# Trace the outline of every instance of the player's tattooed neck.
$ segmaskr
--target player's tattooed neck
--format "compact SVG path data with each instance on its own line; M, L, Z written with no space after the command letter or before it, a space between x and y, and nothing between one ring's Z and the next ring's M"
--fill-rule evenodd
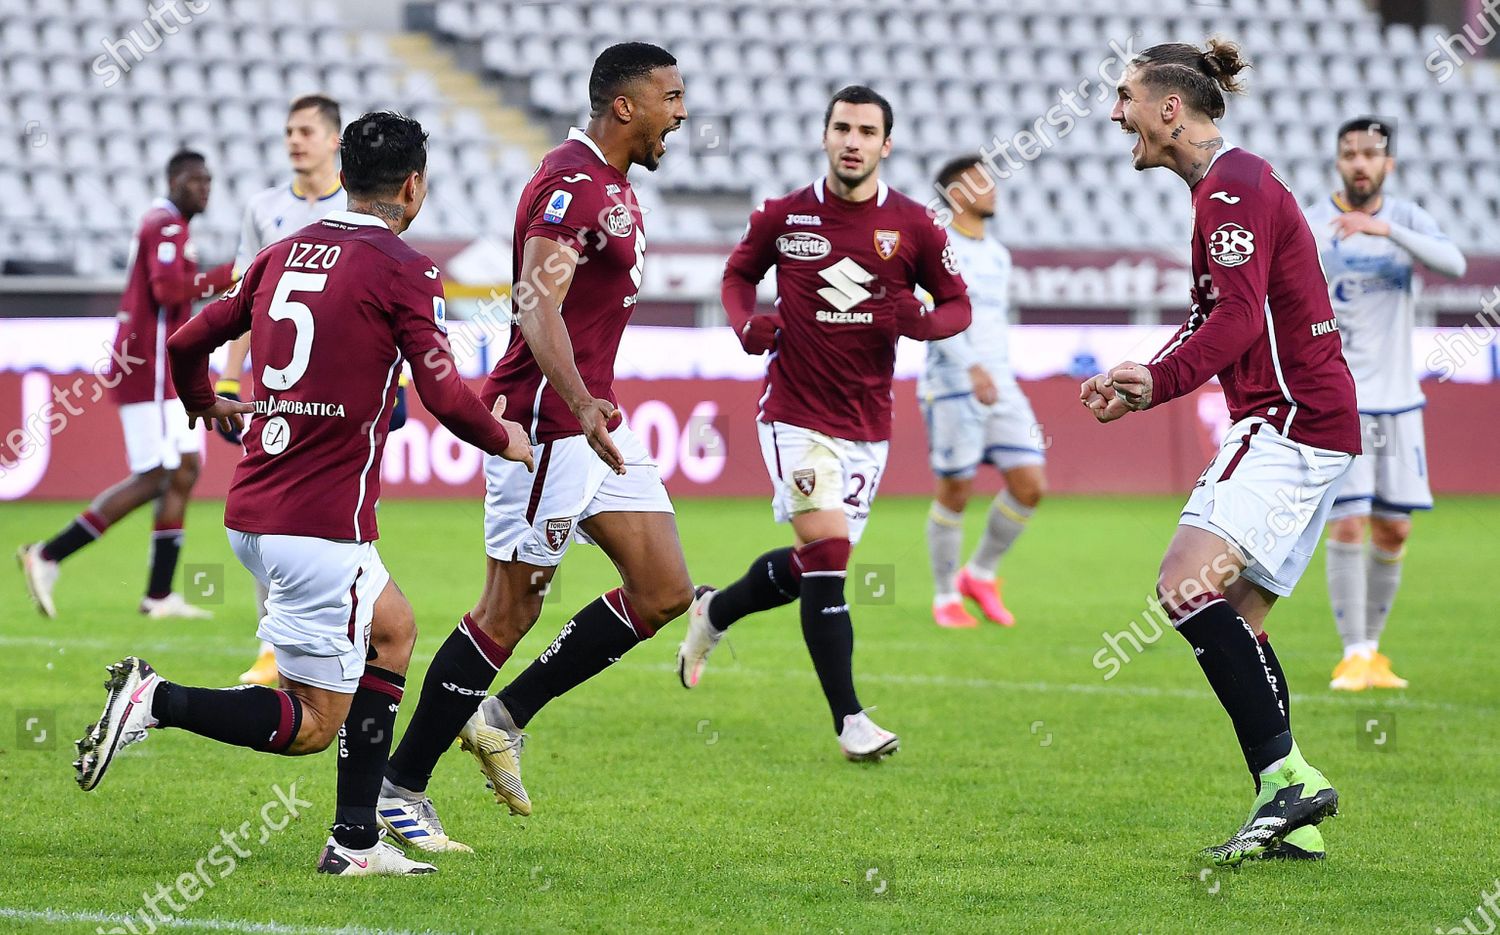
M394 225L399 225L404 218L404 209L398 204L377 201L367 204L369 212Z
M1211 163L1210 159L1206 162L1195 161L1188 166L1185 175L1185 179L1190 186L1196 184L1206 173ZM1220 149L1224 144L1223 137L1215 137L1208 140L1193 142L1192 146L1205 153L1212 153Z
M1185 125L1180 125L1174 129L1171 134L1171 138L1174 140L1178 139L1185 131Z

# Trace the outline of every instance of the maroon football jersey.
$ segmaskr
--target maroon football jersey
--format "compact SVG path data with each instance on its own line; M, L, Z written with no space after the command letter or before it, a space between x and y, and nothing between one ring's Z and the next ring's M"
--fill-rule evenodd
M739 334L752 312L754 287L772 266L776 268L780 333L770 356L758 420L788 423L847 440L886 441L891 435L892 385L897 339L900 334L926 341L954 335L970 325L970 304L945 231L921 204L880 183L874 198L856 203L838 198L819 181L761 205L751 216L748 229L728 260L724 280L724 302L731 324ZM914 293L918 285L932 295L935 307L929 314Z
M210 350L249 330L256 412L244 436L245 455L236 467L225 510L225 526L244 532L366 541L378 538L375 507L380 491L380 463L403 357L410 361L414 386L424 405L458 438L496 455L508 444L505 430L461 380L446 338L444 291L438 268L373 216L340 210L259 252L237 286L174 334L170 341L171 365L184 403L191 412L212 406L214 395L206 366Z
M176 394L167 365L165 349L168 336L190 317L193 301L214 294L228 285L232 276L232 263L199 273L195 248L189 239L188 222L170 199L158 199L140 222L133 247L133 257L121 303L111 365L105 380L117 403L124 404L175 398Z
M1152 406L1189 392L1218 374L1233 420L1261 416L1292 440L1315 447L1358 454L1361 448L1354 383L1346 363L1314 237L1293 194L1265 160L1240 148L1222 150L1192 190L1194 220L1192 241L1193 305L1188 319L1148 366L1153 379Z
M547 154L521 194L513 233L513 306L524 313L538 291L554 286L549 270L540 270L541 282L525 282L522 278L522 255L527 239L542 236L572 248L578 255L577 267L560 311L572 345L577 370L591 396L615 402L613 382L615 360L623 331L633 311L644 268L646 241L639 204L626 177L607 163L598 147L582 130L573 129L568 140ZM527 429L534 444L583 433L563 397L551 388L517 326L507 348L486 381L480 396L490 404L500 394L506 395L510 413Z

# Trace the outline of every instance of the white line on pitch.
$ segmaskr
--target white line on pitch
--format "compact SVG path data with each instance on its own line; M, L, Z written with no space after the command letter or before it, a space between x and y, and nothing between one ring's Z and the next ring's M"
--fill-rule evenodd
M1212 699L1214 695L1203 690L1120 684L1062 683L1038 681L1028 682L935 674L861 673L858 679L862 682L985 690L1000 690L1037 693L1061 692L1079 694L1157 698ZM1293 693L1293 700L1300 704L1323 704L1339 707L1370 707L1375 704L1397 709L1479 713L1494 713L1494 709L1484 706L1458 704L1390 696L1377 700L1330 695ZM718 673L756 678L798 679L814 677L812 670L782 670L762 669L737 664L714 670ZM676 663L637 664L621 662L612 667L626 670L676 673Z
M156 928L166 929L253 933L253 935L443 935L434 930L426 929L416 932L405 930L374 929L356 926L326 927L209 918L203 919L168 918L152 920ZM0 907L0 919L55 925L74 925L82 923L105 925L124 926L128 923L145 923L143 919L116 913L49 909L45 910L34 910Z

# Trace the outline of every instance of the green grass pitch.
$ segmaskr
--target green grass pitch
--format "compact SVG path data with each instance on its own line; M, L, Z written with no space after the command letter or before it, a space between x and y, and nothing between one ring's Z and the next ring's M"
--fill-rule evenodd
M147 623L134 612L146 571L147 518L134 516L63 567L56 622L35 615L16 571L0 573L0 683L5 686L0 752L6 819L0 838L0 931L145 931L143 895L195 871L229 829L258 826L277 785L315 804L283 828L253 839L227 876L219 863L164 931L365 932L847 931L1430 931L1462 926L1500 874L1494 578L1500 499L1448 498L1417 522L1403 588L1383 646L1413 686L1406 692L1336 696L1325 687L1338 650L1319 561L1268 623L1293 689L1292 723L1303 750L1340 788L1344 814L1324 825L1331 857L1320 865L1252 865L1209 873L1194 855L1236 828L1253 794L1229 726L1184 643L1170 631L1106 680L1095 660L1111 634L1142 620L1158 560L1176 522L1177 498L1059 498L1046 502L1002 570L1018 628L945 632L930 623L923 499L879 501L851 579L860 696L903 741L900 754L876 767L842 761L791 607L739 623L695 691L682 690L672 668L681 621L533 720L524 768L536 815L516 820L492 802L472 761L455 747L439 765L431 790L451 833L477 853L438 857L441 873L423 878L336 881L312 872L333 808L335 753L293 760L222 747L182 732L162 732L124 754L97 793L82 794L73 783L71 743L102 705L104 664L137 652L174 681L229 685L253 653L252 590L224 540L219 502L193 506L184 563L225 572L215 621ZM427 660L474 598L483 573L478 502L384 503L380 552L416 608L420 634L402 721L410 714ZM695 581L724 584L763 549L787 541L763 500L683 501L680 528ZM570 613L616 581L598 550L575 545L542 618L501 678L542 650ZM77 504L0 505L1 539L16 544L49 534L72 516ZM977 505L968 518L971 547L982 519Z

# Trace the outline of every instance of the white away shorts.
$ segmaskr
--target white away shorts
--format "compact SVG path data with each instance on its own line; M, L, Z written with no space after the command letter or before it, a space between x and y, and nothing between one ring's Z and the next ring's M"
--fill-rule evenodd
M610 435L624 459L626 474L615 475L579 434L533 446L534 474L527 471L525 465L495 456L485 456L485 551L491 558L548 567L557 566L573 540L592 542L578 525L596 514L608 512L675 512L656 465L640 438L623 422Z
M179 466L182 453L201 453L203 449L203 427L189 429L185 409L179 399L171 398L166 400L123 404L118 407L126 446L129 468L132 474L141 474L159 467L174 471Z
M775 520L781 523L789 522L794 515L818 510L843 509L847 517L851 543L857 544L868 521L869 514L886 461L889 443L840 439L814 430L782 423L757 422L762 453L774 490L772 503Z
M1335 493L1353 458L1351 454L1306 446L1288 439L1262 419L1251 418L1232 425L1217 455L1200 477L1182 512L1180 524L1206 529L1235 545L1247 557L1246 578L1280 596L1289 596L1314 554L1334 499Z
M1389 518L1404 518L1414 511L1432 509L1433 501L1427 470L1423 416L1421 407L1402 412L1386 414L1360 413L1363 453L1357 456L1338 491L1331 517L1335 519L1373 514Z
M374 605L390 579L373 542L343 542L312 537L252 534L231 529L227 531L233 551L247 570L269 590L257 632L258 638L274 646L278 669L288 678L331 691L353 695L366 665Z
M923 402L921 407L927 429L930 460L933 472L940 477L971 478L981 463L989 463L1002 472L1018 467L1044 464L1044 435L1027 398L1017 384L1001 385L1001 399L993 406L982 406L970 392L942 395Z

